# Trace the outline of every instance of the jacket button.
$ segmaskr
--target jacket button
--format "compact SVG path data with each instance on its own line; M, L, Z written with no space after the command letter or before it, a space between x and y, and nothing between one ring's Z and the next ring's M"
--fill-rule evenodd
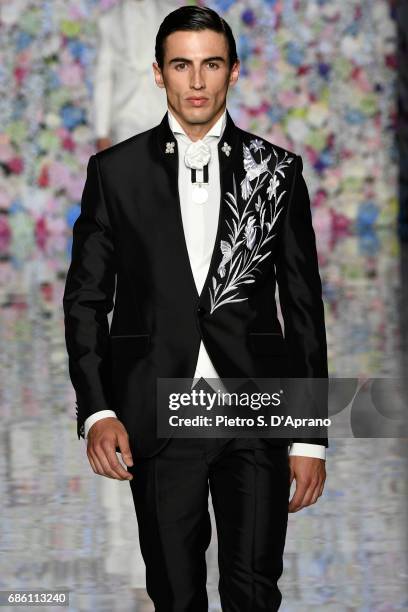
M198 315L202 316L203 315L204 315L206 311L204 307L200 306L199 306L197 310Z

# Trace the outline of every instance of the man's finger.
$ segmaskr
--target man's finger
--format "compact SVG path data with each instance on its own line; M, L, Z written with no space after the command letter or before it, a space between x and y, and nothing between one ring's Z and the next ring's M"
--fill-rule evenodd
M92 457L94 464L96 468L95 472L100 475L105 475L104 469L102 464L95 452L92 452ZM91 454L91 450L90 453L88 454Z
M312 494L311 501L310 499L310 504L314 504L317 500L320 495L321 486L320 485L320 481L316 486Z
M317 498L317 494L319 490L320 481L316 481L318 482L312 482L311 484L307 490L305 495L302 501L302 506L303 508L308 506L315 502Z
M106 453L106 447L104 448L101 444L97 444L94 448L95 453L101 464L103 469L103 475L116 479L121 479L112 468L109 461L108 457Z
M296 492L293 497L289 506L289 512L295 512L316 502L317 498L322 494L324 482L323 480L323 484L320 479L316 483L315 481L305 482L306 485L302 491L304 493L299 495L299 498L295 498Z
M118 437L118 443L123 461L129 467L133 466L133 460L128 440L128 436L127 434L121 435L121 433Z
M88 453L88 459L94 472L97 473L97 470L96 465L93 458L89 452Z
M303 481L296 478L296 485L295 492L289 504L289 512L294 512L300 509L301 505L310 485L309 481Z
M115 449L117 444L113 447L109 445L105 445L105 454L111 468L120 480L129 480L133 477L122 465L119 461Z

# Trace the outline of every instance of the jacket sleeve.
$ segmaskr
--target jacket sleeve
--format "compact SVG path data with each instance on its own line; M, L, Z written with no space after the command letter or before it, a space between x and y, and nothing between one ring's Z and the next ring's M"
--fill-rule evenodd
M289 398L296 397L298 401L293 414L305 418L328 418L328 370L324 307L322 296L322 287L319 271L315 235L313 227L308 189L302 173L303 165L302 158L297 155L295 159L294 174L278 248L276 263L276 275L279 291L279 300L285 328L285 339L289 352L290 368L289 377L307 379L300 382L293 397L290 393ZM319 436L312 437L292 438L292 442L319 444L328 447L327 428L322 427L319 431Z
M82 196L80 214L73 226L73 238L71 260L67 275L63 299L65 338L69 361L69 374L77 397L77 438L84 437L84 420L97 411L111 409L110 400L110 353L108 313L113 309L115 285L115 265L113 237L102 189L97 156L92 154L88 163L86 180Z

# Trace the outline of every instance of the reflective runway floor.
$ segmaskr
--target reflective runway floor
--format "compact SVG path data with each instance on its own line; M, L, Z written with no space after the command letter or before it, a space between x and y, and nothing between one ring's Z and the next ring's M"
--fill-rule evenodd
M154 610L145 592L144 564L139 549L137 524L129 484L95 475L87 461L84 440L77 440L74 409L74 393L68 378L61 304L67 258L60 245L52 245L46 253L26 244L14 245L11 256L0 261L0 321L1 477L0 590L13 589L67 588L70 592L70 610L84 612L146 612ZM282 576L279 585L283 594L282 612L389 612L408 609L407 514L407 439L331 438L327 456L327 479L324 494L315 505L290 515ZM406 283L407 256L392 232L382 231L369 240L348 236L329 242L323 250L321 268L325 299L330 371L332 376L399 376L407 372ZM219 612L216 529L213 521L213 539L207 552L209 609ZM17 606L9 610L27 610Z

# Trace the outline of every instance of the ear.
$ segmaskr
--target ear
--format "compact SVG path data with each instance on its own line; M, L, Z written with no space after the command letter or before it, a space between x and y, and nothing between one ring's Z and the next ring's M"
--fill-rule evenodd
M229 85L234 85L237 81L239 77L240 67L240 60L237 60L233 65L231 69L229 80Z
M158 87L163 88L165 87L163 79L162 73L157 63L158 62L153 62L152 65L154 73L155 80Z

